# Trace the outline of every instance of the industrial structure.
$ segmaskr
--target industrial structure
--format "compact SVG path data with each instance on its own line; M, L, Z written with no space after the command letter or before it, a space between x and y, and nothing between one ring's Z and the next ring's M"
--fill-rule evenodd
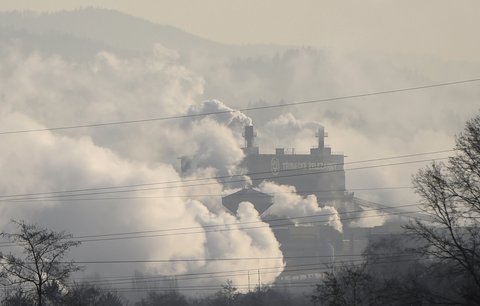
M247 170L247 174L252 180L254 186L258 186L262 181L267 180L280 184L294 186L298 194L302 195L315 194L320 201L335 199L335 200L342 199L347 196L345 188L344 154L332 154L331 148L325 145L324 139L326 135L323 127L320 127L316 135L318 139L318 147L310 149L310 154L296 154L294 149L287 151L283 148L277 148L274 153L268 154L260 153L259 147L255 145L255 134L253 125L245 126L244 136L245 144L243 150L245 154L245 158L242 166Z
M245 126L244 135L245 145L243 149L245 157L241 166L246 170L246 174L251 178L253 187L256 187L264 181L270 181L282 185L294 186L297 194L302 196L315 195L320 206L328 205L333 206L341 213L345 214L358 208L354 201L353 193L347 191L345 181L344 158L343 154L333 153L330 147L325 145L325 137L327 137L323 127L318 128L316 135L318 142L316 147L310 149L310 154L296 154L294 148L288 151L283 148L276 148L274 153L261 153L259 148L254 141L256 136L253 125Z
M263 153L255 141L256 134L253 125L247 125L243 134L245 143L243 149L245 156L241 165L245 170L245 174L251 178L252 185L222 198L222 205L234 215L240 202L248 201L253 204L261 216L263 221L269 223L280 245L285 258L286 268L276 282L287 283L299 278L308 278L315 282L315 277L321 277L322 273L313 273L291 268L299 266L317 267L318 272L328 266L335 267L336 258L356 258L366 247L369 239L384 234L391 234L392 227L361 228L354 224L361 217L362 209L378 208L378 204L355 198L353 193L346 190L344 162L344 155L332 153L331 148L325 145L326 134L323 127L318 128L316 135L318 142L316 147L310 149L310 154L296 154L294 148L288 151L283 148L277 148L271 153ZM324 222L313 222L309 224L298 225L287 219L282 219L269 212L268 208L273 204L273 196L263 193L257 188L263 181L270 181L282 185L294 186L299 196L315 195L319 206L331 206L335 207L342 219L343 231L339 232ZM394 226L395 230L399 230L399 226ZM380 207L387 210L391 208Z
M317 277L321 277L326 266L334 267L338 258L348 259L357 258L365 248L370 239L400 231L398 224L371 228L358 227L357 222L362 216L363 209L380 209L384 212L403 215L400 210L383 206L379 204L356 198L353 193L346 189L344 162L345 155L332 152L331 148L325 144L326 134L323 127L318 128L316 135L318 139L316 146L310 149L309 154L297 154L294 149L277 148L271 153L262 153L255 140L256 134L253 125L246 125L244 131L244 159L240 166L244 169L244 174L250 177L252 184L222 198L222 206L232 214L236 214L240 202L249 202L253 204L263 221L269 224L279 243L287 265L281 276L277 279L277 283L287 284L301 278L310 279L314 285L318 281ZM266 180L281 185L295 186L296 194L302 196L315 195L319 206L332 206L338 211L344 231L339 231L326 223L320 217L309 223L298 224L292 219L276 216L268 210L274 203L274 195L263 193L258 186ZM181 160L181 171L185 174L196 168L195 160L184 156ZM299 266L310 267L307 272L303 269L294 269Z

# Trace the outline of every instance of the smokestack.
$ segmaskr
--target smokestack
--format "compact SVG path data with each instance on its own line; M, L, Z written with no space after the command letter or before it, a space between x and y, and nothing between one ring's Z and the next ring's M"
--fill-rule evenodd
M254 129L253 125L249 125L245 126L244 136L245 140L245 146L246 148L250 148L254 146L254 140L255 136Z
M326 136L324 131L324 127L319 127L317 132L318 142L318 147L319 149L323 149L325 147L324 140L324 139Z

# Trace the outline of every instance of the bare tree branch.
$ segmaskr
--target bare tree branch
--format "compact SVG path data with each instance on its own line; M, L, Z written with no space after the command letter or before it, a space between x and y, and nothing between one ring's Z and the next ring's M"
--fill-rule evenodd
M70 248L78 245L81 242L75 241L71 241L71 236L61 232L54 232L32 225L27 224L23 221L12 221L17 225L18 233L1 233L0 235L6 238L11 242L16 243L23 248L23 258L17 255L9 254L5 255L0 252L0 277L5 280L9 285L19 285L29 283L35 287L37 305L41 306L43 302L44 286L52 281L65 282L71 273L80 269L74 262L65 262L61 261L66 255Z

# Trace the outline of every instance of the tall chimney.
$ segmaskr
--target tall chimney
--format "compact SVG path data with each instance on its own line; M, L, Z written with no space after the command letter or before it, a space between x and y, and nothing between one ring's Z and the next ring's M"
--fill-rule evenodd
M250 148L254 146L254 137L255 139L254 129L253 125L249 125L245 126L244 136L245 140L245 146L246 148Z
M325 146L325 139L324 141L325 136L324 127L319 127L317 132L318 142L318 147L319 149L323 149Z

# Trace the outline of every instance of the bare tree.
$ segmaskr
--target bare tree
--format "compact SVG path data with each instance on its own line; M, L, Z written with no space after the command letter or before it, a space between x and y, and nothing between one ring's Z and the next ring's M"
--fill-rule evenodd
M322 283L317 286L315 294L311 296L311 302L315 305L320 302L320 305L338 306L357 305L355 306L368 305L372 305L375 297L373 283L373 279L367 271L367 266L364 264L359 265L349 264L337 267L335 272L326 272Z
M149 292L146 298L142 298L139 302L135 303L135 306L144 306L165 305L186 306L190 305L187 300L186 297L179 293L174 291L168 292Z
M414 188L421 197L424 211L430 216L431 221L427 222L418 220L409 224L407 230L427 242L424 253L451 266L456 277L460 276L463 280L462 284L463 296L467 303L480 303L480 254L479 250L480 240L480 114L466 123L465 129L456 139L456 148L454 156L449 158L446 163L434 163L419 171L413 179Z
M71 240L72 236L62 232L54 232L47 229L32 225L27 224L23 221L12 221L18 226L18 233L1 233L0 235L23 248L23 255L11 254L4 254L0 252L0 275L3 285L9 286L29 284L34 287L36 295L37 305L41 306L43 303L44 289L46 285L53 282L64 283L68 278L71 272L81 269L71 261L68 262L62 261L70 248L79 245L80 242Z
M87 283L81 284L76 284L70 287L67 294L63 295L60 299L56 298L58 305L81 306L87 305L94 306L121 306L126 304L121 297L114 290L110 290L105 288L95 287L97 286ZM151 305L157 305L156 303Z
M227 280L226 284L222 285L222 289L220 291L215 294L215 298L212 302L212 305L219 306L229 306L236 305L238 300L241 295L241 294L238 290L233 284L232 280Z

